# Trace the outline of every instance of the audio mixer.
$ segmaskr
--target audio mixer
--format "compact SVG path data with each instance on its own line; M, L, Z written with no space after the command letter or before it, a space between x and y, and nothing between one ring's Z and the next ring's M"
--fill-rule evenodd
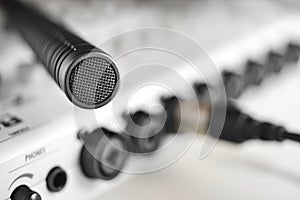
M177 38L191 38L203 47L216 67L219 73L215 74L210 71L204 72L206 81L213 85L219 85L220 76L225 82L225 91L229 97L237 98L242 93L239 78L246 70L248 87L246 94L241 96L242 101L264 80L280 78L287 71L295 69L298 59L300 39L300 16L287 12L275 3L266 14L252 14L256 10L255 3L259 6L269 5L269 1L241 4L233 1L226 5L212 1L204 2L177 3L141 1L111 2L104 1L72 2L73 6L69 7L70 1L54 1L44 2L34 1L35 5L53 20L61 20L71 30L110 55L109 59L113 58L120 73L120 82L119 89L110 103L95 110L87 110L72 104L56 84L58 79L52 80L53 75L43 68L27 45L1 17L0 44L0 73L1 77L0 96L0 156L0 200L50 199L94 199L130 180L134 171L145 172L162 160L167 160L170 152L160 150L161 146L165 147L170 141L174 141L173 148L182 146L181 142L172 140L173 136L166 136L157 126L164 118L158 115L158 120L151 121L154 128L145 130L135 127L132 123L138 124L149 123L149 108L162 103L160 98L169 96L170 92L164 87L138 87L146 80L168 84L181 98L190 98L191 89L174 81L179 75L185 78L190 86L205 80L198 77L179 59L161 52L146 51L122 57L122 53L142 47L166 47L180 52L180 48L196 62L205 65L209 63L194 55L193 48L180 43ZM176 75L167 70L158 73L157 67L139 71L136 66L150 65L157 62L171 66ZM260 64L270 66L271 77L260 77ZM280 55L285 55L285 62L281 64ZM91 155L91 151L99 156L100 160ZM217 24L218 19L222 19L224 24ZM242 13L247 7L249 14ZM137 90L136 96L129 96ZM251 109L251 104L244 107ZM160 134L151 135L153 131ZM104 12L98 12L101 7ZM141 139L138 135L146 136ZM292 123L291 128L297 126Z

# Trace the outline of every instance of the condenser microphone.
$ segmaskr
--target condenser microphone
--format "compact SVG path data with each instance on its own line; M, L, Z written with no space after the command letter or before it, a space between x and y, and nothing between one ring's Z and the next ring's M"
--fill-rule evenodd
M37 57L43 64L56 82L69 99L76 105L82 108L89 109L93 109L98 108L110 102L117 90L119 79L119 73L116 64L112 58L106 53L67 30L61 25L55 23L44 16L35 9L28 6L15 0L0 0L7 14L8 22L16 28L34 51Z

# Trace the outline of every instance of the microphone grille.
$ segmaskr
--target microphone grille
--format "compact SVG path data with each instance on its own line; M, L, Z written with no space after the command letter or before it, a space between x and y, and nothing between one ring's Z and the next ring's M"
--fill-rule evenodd
M70 91L72 95L72 101L78 104L82 107L87 108L96 108L100 107L108 102L113 96L114 92L118 85L119 76L115 65L112 61L107 58L99 57L90 57L81 61L71 70L70 74L69 83Z

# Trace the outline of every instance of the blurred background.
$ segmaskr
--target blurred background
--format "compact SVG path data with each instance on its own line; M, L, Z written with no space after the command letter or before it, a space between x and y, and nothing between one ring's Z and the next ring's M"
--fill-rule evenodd
M125 32L147 27L165 28L179 33L191 39L202 47L221 73L224 70L241 72L243 67L251 61L258 63L264 63L267 55L271 52L281 53L287 44L300 44L300 3L296 0L201 0L197 1L163 0L45 0L24 0L24 2L35 5L52 19L61 23L80 36L96 46L102 46L110 55L118 55L119 51L147 43L164 41L171 47L180 48L181 44L170 38L161 38L160 36L138 33L129 39L126 37L107 43L113 37ZM199 135L189 150L173 164L163 169L149 173L135 174L127 173L127 179L111 189L102 196L95 199L112 200L122 199L126 200L145 199L202 200L239 199L300 199L300 194L300 144L292 141L277 142L253 141L241 144L235 144L224 141L219 141L211 153L203 159L199 159L195 153L198 149L199 142L204 141L204 136ZM263 82L255 87L249 88L236 100L240 107L255 118L281 125L292 131L300 133L300 93L300 66L297 62L284 68L280 73L267 77ZM24 64L30 64L35 62L34 54L18 35L9 28L2 10L0 13L0 67L1 79L5 80L14 74L14 67ZM135 102L152 106L153 89L144 98L140 97L135 101L131 102L130 107L137 110ZM147 165L162 159L169 154L166 152L162 155L157 152L143 160ZM131 66L133 57L119 63L121 77ZM190 139L192 133L187 133L180 136L183 143ZM126 92L126 84L121 87L121 92ZM149 77L157 77L154 71ZM163 76L171 79L166 72ZM175 88L177 80L172 80ZM106 124L110 125L111 121L106 120ZM151 60L148 53L145 58ZM131 80L133 85L136 80Z

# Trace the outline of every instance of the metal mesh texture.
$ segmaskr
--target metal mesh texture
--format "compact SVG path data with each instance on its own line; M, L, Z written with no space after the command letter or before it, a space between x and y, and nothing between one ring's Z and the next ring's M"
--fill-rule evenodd
M104 102L111 97L114 90L117 84L117 75L115 70L111 63L106 60L102 58L96 57L92 57L84 60L77 64L72 70L70 76L69 84L70 86L70 90L73 96L80 102L87 105L96 105L100 104Z

